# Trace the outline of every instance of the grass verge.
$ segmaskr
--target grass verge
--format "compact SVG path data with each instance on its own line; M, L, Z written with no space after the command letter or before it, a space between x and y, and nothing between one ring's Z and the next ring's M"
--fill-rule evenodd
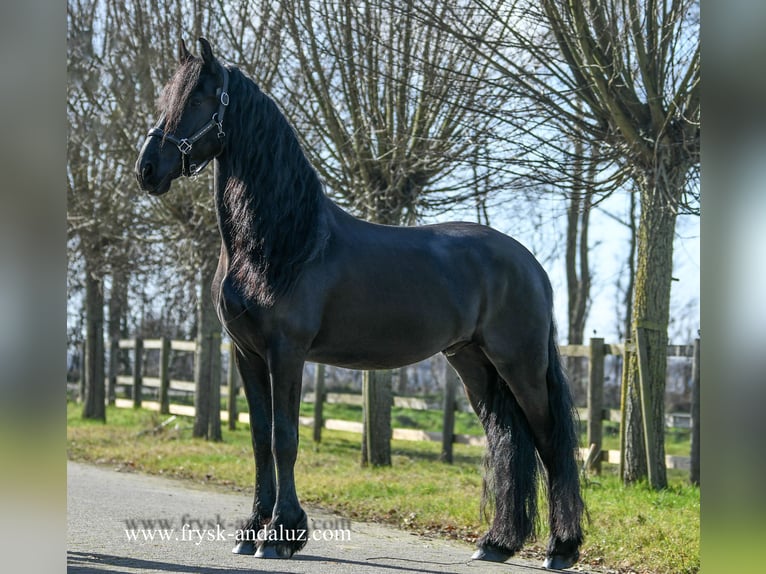
M296 470L296 485L302 501L336 511L354 520L382 522L427 535L453 538L472 543L487 527L479 518L482 448L455 445L455 464L448 465L439 462L439 444L392 441L393 465L389 468L359 468L359 435L324 429L322 444L316 445L311 441L309 428L300 428L301 444ZM699 571L699 489L687 485L685 473L671 473L671 487L658 493L641 484L626 489L608 468L601 477L585 480L583 492L590 514L581 561L590 570L625 573L695 573ZM159 427L164 418L151 411L108 408L107 424L81 420L79 405L67 404L67 454L70 459L192 480L248 493L252 492L253 468L249 430L244 424L234 431L224 430L224 443L213 443L191 438L191 420L179 416L173 423ZM542 560L547 529L543 524L538 540L526 546L521 555ZM541 504L540 516L546 516L545 505Z
M392 411L392 427L440 432L443 427L443 412L436 410L419 410L393 406ZM691 429L680 429L666 429L665 440L665 450L668 455L689 456L691 447ZM334 403L325 403L323 407L324 420L335 419L362 423L363 413L361 405ZM456 411L454 433L459 434L482 436L484 431L478 418L474 412ZM603 421L602 450L619 450L619 423ZM301 416L314 417L314 403L302 402L300 409ZM580 421L579 428L581 446L586 446L586 429L587 421ZM244 396L238 396L237 401L237 409L239 413L247 413L248 406ZM174 397L173 403L193 405L193 398L191 394L183 398ZM145 394L145 400L157 400L156 393ZM221 411L228 408L226 399L221 400Z

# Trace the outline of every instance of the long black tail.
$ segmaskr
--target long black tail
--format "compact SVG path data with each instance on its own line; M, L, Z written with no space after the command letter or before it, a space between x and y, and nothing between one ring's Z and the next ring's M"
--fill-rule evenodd
M485 467L481 509L486 519L488 503L494 504L494 517L491 528L477 543L481 548L493 547L509 555L516 553L536 531L538 467L533 435L521 408L505 382L498 378L488 391L487 402L480 415L485 429L488 445L484 463Z
M547 460L549 505L551 532L551 543L563 541L578 546L582 541L582 520L585 509L580 493L577 453L578 451L577 416L569 384L562 368L559 350L556 341L555 325L552 324L549 339L549 358L547 374L547 383L550 413L553 420L552 438L553 456L552 462Z

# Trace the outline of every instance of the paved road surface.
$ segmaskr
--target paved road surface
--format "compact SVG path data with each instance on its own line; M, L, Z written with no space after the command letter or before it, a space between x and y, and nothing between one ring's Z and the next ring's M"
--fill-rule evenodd
M68 530L67 553L68 572L86 574L106 572L132 574L151 572L209 574L256 572L329 574L406 574L410 572L469 574L538 574L543 571L538 564L515 559L503 564L469 561L473 547L456 542L428 539L398 530L373 524L348 521L323 511L308 509L310 524L319 529L312 536L332 538L336 536L347 539L310 540L304 550L289 560L265 560L231 554L235 528L247 514L251 503L249 496L205 489L179 481L68 462ZM159 540L158 527L170 540ZM137 540L128 540L130 529L138 536ZM155 540L144 540L144 535L155 535Z

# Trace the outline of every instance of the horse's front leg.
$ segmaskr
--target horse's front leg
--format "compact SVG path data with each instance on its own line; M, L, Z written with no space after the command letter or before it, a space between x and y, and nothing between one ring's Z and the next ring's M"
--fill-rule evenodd
M272 453L277 469L277 481L276 500L272 519L267 528L261 535L256 556L266 558L288 558L305 546L307 539L307 517L300 505L295 488L294 470L298 449L298 428L302 375L305 355L297 351L288 343L281 342L272 346L268 358L268 363L271 379L273 418Z
M258 356L249 354L245 355L238 351L235 356L248 403L251 434L255 463L255 492L252 513L240 530L237 535L237 543L232 553L252 555L256 553L258 536L263 531L263 527L271 521L276 497L276 485L275 470L272 452L272 429L271 392L270 379L266 362Z

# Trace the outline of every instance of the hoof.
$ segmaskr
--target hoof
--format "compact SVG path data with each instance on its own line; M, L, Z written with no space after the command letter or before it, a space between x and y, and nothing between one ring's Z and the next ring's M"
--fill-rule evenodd
M287 559L291 558L293 554L293 550L286 545L273 546L264 544L259 547L255 553L255 558L272 559Z
M234 548L232 549L232 553L242 555L252 555L256 554L256 546L254 542L246 540L243 540L238 542Z
M579 557L579 553L575 553L577 554L564 556L562 555L553 555L546 557L544 564L544 569L557 570L563 570L571 567L576 563Z
M501 550L495 547L491 547L481 547L477 549L470 559L474 560L478 560L494 562L504 562L513 555L512 554Z

